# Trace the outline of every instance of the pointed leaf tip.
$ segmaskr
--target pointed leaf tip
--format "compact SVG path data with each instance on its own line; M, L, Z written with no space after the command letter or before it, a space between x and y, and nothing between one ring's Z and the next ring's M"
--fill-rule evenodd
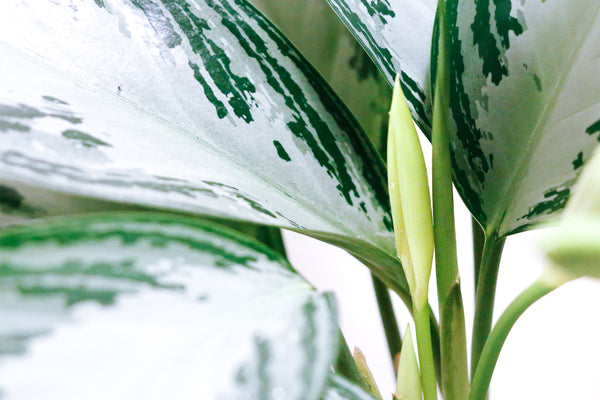
M393 398L400 400L421 400L423 395L420 380L420 374L411 334L410 324L406 330L406 334L403 342L399 361L397 379L397 387Z
M394 222L397 249L399 257L405 270L413 298L417 304L424 304L427 300L428 285L432 262L434 242L430 198L427 173L418 135L398 79L396 79L390 113L388 137L388 182Z
M371 395L381 400L383 398L374 378L372 372L368 366L366 358L363 352L357 347L355 347L353 353L353 357L356 363L361 375L367 386Z

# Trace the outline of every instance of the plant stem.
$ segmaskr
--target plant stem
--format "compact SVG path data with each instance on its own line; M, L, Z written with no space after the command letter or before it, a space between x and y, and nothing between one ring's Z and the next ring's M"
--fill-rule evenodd
M362 376L348 347L347 343L340 329L339 333L338 356L336 360L334 368L337 373L366 390L370 391Z
M435 250L436 262L436 274L440 310L443 310L443 306L448 295L458 276L452 184L452 170L450 148L450 140L446 124L449 118L449 87L448 54L446 34L445 2L440 0L438 6L439 41L434 96L432 132L432 180Z
M442 310L451 289L459 277L457 262L455 228L450 158L448 138L442 129L434 129L433 138L433 183L433 203L436 273L439 305Z
M441 354L441 345L440 330L434 314L430 308L429 312L430 318L430 332L432 344L432 349L433 357L435 365L435 370L436 378L438 382L442 382L442 377Z
M457 398L451 393L446 393L446 387L462 388L457 392L466 393L468 386L468 366L467 361L464 312L461 301L449 298L451 291L455 291L455 296L461 297L460 286L460 278L457 261L455 225L454 214L449 139L444 128L433 129L433 204L436 274L439 310L446 310L450 305L454 308L440 314L441 351L442 365L453 365L454 368L442 370L442 384L447 400L453 400Z
M432 347L430 325L429 308L427 304L421 307L415 306L413 314L415 322L415 327L417 339L417 343L419 362L421 377L421 383L424 395L424 400L437 400L437 393L435 369Z
M400 352L402 344L401 336L388 289L383 282L374 275L371 275L378 306L391 358L395 373L397 373L394 357Z
M362 258L360 254L349 252L373 271L379 272L379 279L387 285L390 289L396 293L410 311L414 311L415 308L410 295L407 290L394 283L398 281L388 276L389 271L382 270L379 265L371 262L367 259ZM440 336L438 323L435 314L429 310L430 320L429 325L432 344L432 349L435 365L436 377L441 383L441 361ZM402 270L395 269L403 274ZM333 241L329 239L331 243Z
M438 5L439 41L439 49L435 84L432 135L432 177L436 275L440 316L442 377L441 385L446 400L463 400L468 390L468 370L466 346L465 322L457 260L455 224L454 215L450 142L447 126L449 105L448 52L447 48L445 12L445 1L440 1Z
M484 244L485 244L485 233L475 218L472 218L472 228L473 244L474 266L474 275L475 291L477 291L477 287L482 257Z
M475 305L471 362L471 375L473 376L477 366L481 353L492 327L492 322L496 288L498 273L498 269L505 240L503 239L498 239L497 235L491 234L485 241L476 292Z
M494 328L485 344L479 360L479 364L475 371L472 382L472 386L469 400L484 400L487 394L492 375L501 349L511 329L517 320L528 307L541 298L556 288L543 283L540 281L536 281L516 298L503 313Z
M441 319L445 324L441 326L442 348L444 351L441 358L442 372L442 389L445 400L466 400L470 390L467 357L466 328L464 318L464 310L462 300L462 296L459 282L456 282L447 299L443 310L440 311L441 315Z

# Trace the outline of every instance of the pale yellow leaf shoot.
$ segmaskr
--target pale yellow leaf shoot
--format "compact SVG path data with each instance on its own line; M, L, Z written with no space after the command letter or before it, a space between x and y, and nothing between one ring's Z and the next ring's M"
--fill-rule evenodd
M427 304L428 287L433 255L434 242L431 207L427 173L418 135L400 85L398 78L396 79L390 113L388 136L388 181L394 226L397 251L408 281L413 300L418 307Z
M406 334L404 339L402 345L398 367L397 382L396 392L394 394L394 399L399 400L422 400L423 395L421 385L419 369L417 359L411 334L410 325L406 330Z

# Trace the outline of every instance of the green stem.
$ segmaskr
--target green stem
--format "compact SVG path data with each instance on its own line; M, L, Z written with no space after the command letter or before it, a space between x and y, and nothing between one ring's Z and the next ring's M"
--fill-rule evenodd
M466 346L465 321L460 288L460 278L458 270L452 182L452 169L449 132L446 128L449 118L449 89L447 36L445 16L445 2L440 1L438 6L439 38L439 49L435 84L432 135L432 181L436 274L440 315L441 349L442 366L453 366L449 368L443 368L441 386L447 400L463 400L468 390L468 368Z
M334 368L335 372L368 391L369 389L362 376L348 347L347 343L340 329L339 333L338 354Z
M445 124L449 119L449 86L448 53L446 36L445 1L439 1L438 7L439 41L434 96L432 132L432 180L434 229L436 264L436 275L440 307L441 311L447 297L458 276L452 182L452 170L449 134Z
M471 375L473 375L477 367L481 352L487 339L492 327L492 323L495 295L498 274L498 270L505 240L503 239L498 239L496 235L492 233L485 241L476 292L471 361Z
M454 368L442 370L442 386L447 400L457 399L458 393L466 393L468 386L468 369L466 347L465 320L462 302L455 299L449 300L451 291L457 291L456 296L460 297L460 278L457 261L455 227L453 200L451 167L448 135L441 129L433 129L433 204L436 274L439 310L446 310L450 305L454 309L440 314L442 365L453 365ZM455 387L457 391L447 392L446 388Z
M485 233L475 218L472 218L472 229L473 243L474 265L474 275L475 291L477 290L477 286L478 282L483 250L485 242Z
M396 366L394 362L394 357L400 352L402 343L400 332L394 311L389 291L385 284L379 279L375 275L371 275L380 314L392 362L394 366L394 370L397 374Z
M445 324L441 326L442 348L444 352L441 359L442 365L442 387L445 400L466 400L470 390L467 357L466 328L464 318L464 312L462 300L462 296L458 281L450 293L446 302L444 309L440 311L441 315L441 319Z
M487 394L493 372L502 347L512 327L525 310L535 302L556 288L543 283L540 281L536 281L516 298L503 313L499 319L485 344L479 360L479 364L475 371L469 400L484 400Z
M429 312L430 318L430 332L432 344L432 349L435 366L435 370L436 378L438 382L442 382L442 377L441 354L441 345L440 330L434 314L430 308Z
M428 304L421 307L415 306L414 313L415 327L417 339L417 344L421 377L421 383L424 395L424 400L437 400L437 393L435 369L434 357L433 357L431 336L429 310Z
M389 274L391 269L382 269L379 265L372 262L367 259L363 258L360 254L350 251L351 254L367 266L370 270L375 272L381 281L391 290L396 293L410 311L414 310L414 306L408 290L397 284L400 279ZM433 312L430 312L430 326L432 342L432 348L435 364L436 375L441 382L441 364L439 327L435 316ZM394 270L402 275L402 280L406 280L402 269L396 269ZM330 238L329 242L333 242Z
M444 129L434 129L432 142L433 170L432 175L434 228L435 246L436 276L438 292L438 299L440 308L442 310L450 291L459 277L457 262L455 226L453 200L451 167L450 162L449 139Z

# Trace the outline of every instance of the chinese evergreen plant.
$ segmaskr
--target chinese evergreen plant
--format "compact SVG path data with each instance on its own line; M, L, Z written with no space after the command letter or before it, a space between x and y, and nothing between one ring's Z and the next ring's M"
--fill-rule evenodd
M105 399L383 399L362 357L352 358L338 329L333 296L315 291L288 263L278 227L288 229L340 246L370 268L392 356L398 354L396 399L485 400L501 346L518 317L536 300L573 278L599 275L598 162L588 162L600 137L600 3L586 0L313 0L304 2L228 0L4 0L0 4L0 214L4 227L0 234L0 399ZM590 164L557 229L542 243L550 261L539 280L517 297L492 327L492 316L499 262L506 237L555 219L565 206L584 164ZM453 184L474 217L476 299L470 364L454 230ZM408 331L401 343L388 291L401 298L414 316L414 336ZM432 202L415 123L432 142ZM428 289L433 261L439 303L429 304Z

